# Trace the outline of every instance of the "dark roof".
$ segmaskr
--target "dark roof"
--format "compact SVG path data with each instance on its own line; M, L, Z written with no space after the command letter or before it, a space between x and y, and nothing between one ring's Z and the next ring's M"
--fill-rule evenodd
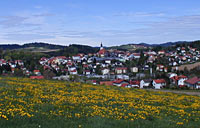
M144 79L143 81L146 83L148 83L152 82L152 79Z

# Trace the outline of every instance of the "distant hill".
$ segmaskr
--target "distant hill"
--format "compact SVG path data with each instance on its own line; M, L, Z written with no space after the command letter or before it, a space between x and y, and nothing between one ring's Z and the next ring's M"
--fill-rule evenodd
M125 44L127 45L114 46L108 47L108 49L112 49L125 50L131 50L129 51L134 50L138 50L150 48L154 48L159 46L163 47L167 47L179 45L184 44L196 44L200 41L178 41L176 42L170 42L159 44L155 44L141 43L137 44L135 43Z
M49 53L53 55L63 54L68 55L80 53L84 53L85 54L90 53L94 53L98 51L99 49L99 47L90 47L92 46L74 44L67 46L51 44L39 42L34 42L36 43L28 43L23 45L13 44L4 44L0 45L0 49L7 50L25 50L33 52L38 52ZM142 50L150 48L154 48L159 46L163 47L167 47L184 44L195 44L195 46L199 47L200 45L199 43L200 41L179 41L177 42L169 42L160 44L156 44L140 43L139 44L133 43L118 46L106 47L104 48L109 49L115 49L127 51L127 50L131 51L138 50Z
M50 52L49 55L54 56L61 56L59 55L70 56L75 55L79 53L83 53L86 54L91 53L95 53L100 49L96 47L86 46L88 45L81 45L73 44L68 46L67 46L63 49L62 49L59 51L54 52Z
M32 47L33 48L39 48L54 49L61 49L65 48L65 46L59 45L50 44L46 43L40 43L36 42L34 43L28 43L23 45L13 44L6 44L0 45L0 49L7 50L20 49L24 49Z
M75 55L79 53L83 53L85 54L92 53L96 53L99 49L100 48L90 47L92 46L82 45L74 44L67 46L57 45L45 43L37 42L33 43L29 43L22 45L14 44L0 45L0 49L7 50L19 50L31 52L44 53L51 56L58 56L62 55L67 56Z

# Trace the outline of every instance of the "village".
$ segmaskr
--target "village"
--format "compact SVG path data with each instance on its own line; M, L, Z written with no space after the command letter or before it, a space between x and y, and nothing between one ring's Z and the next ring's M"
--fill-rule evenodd
M196 48L188 47L178 47L173 51L169 51L161 50L156 52L152 50L141 52L128 52L117 50L110 49L106 50L101 42L100 48L98 52L94 54L90 53L86 55L80 53L74 56L69 57L61 56L47 58L43 57L39 60L39 64L43 67L43 71L36 69L32 71L32 72L25 68L23 60L7 61L3 59L0 59L0 66L4 66L4 68L8 68L9 65L12 73L15 73L16 69L22 70L24 74L32 79L44 79L45 77L43 72L47 70L46 76L51 79L66 80L75 80L75 76L79 78L79 82L88 82L97 85L106 85L122 87L131 88L147 88L160 89L168 87L185 88L196 89L200 89L200 78L194 76L190 79L189 76L181 74L181 70L189 70L187 69L179 69L181 65L189 64L198 62L200 58L200 52ZM49 76L48 75L52 74L52 71L54 71L53 75Z

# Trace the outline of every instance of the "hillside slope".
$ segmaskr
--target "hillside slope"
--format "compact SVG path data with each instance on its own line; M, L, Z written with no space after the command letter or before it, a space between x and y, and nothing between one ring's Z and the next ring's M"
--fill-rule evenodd
M13 127L17 128L34 127L54 128L55 127L68 127L72 128L76 127L106 128L137 127L143 128L156 127L164 128L185 127L198 127L200 124L200 114L199 110L200 106L200 97L196 96L181 95L162 92L153 92L137 89L130 89L108 86L92 85L77 83L71 83L62 81L36 80L32 80L25 78L10 78L0 77L0 98L1 102L0 107L0 121L1 127Z

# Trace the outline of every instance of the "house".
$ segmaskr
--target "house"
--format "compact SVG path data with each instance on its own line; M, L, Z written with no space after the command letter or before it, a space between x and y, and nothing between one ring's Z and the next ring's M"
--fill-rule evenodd
M123 74L127 73L127 67L118 67L116 68L115 69L115 73L118 74Z
M165 54L165 51L163 50L159 51L158 50L158 54L162 55L160 54Z
M184 87L185 85L184 80L185 82L188 78L186 76L182 75L178 76L175 76L171 78L173 84L177 85L179 87Z
M152 85L153 85L155 89L160 89L166 86L166 81L163 79L155 79L157 80L153 80Z
M44 70L51 69L51 67L47 65L46 64L43 68Z
M79 55L74 55L76 56L72 56L72 59L75 61L81 60L81 56Z
M15 60L15 64L18 64L19 66L23 66L24 64L22 60Z
M30 79L44 79L44 76L30 76Z
M156 70L158 71L162 71L160 72L164 71L164 67L165 69L164 65L159 64L158 66L157 64Z
M106 59L105 62L105 63L110 64L111 64L111 60L110 59Z
M99 52L97 53L99 56L100 57L104 57L108 54L107 53L106 49L104 49L102 44L101 42L101 46Z
M92 80L92 84L95 85L97 85L97 81L96 80Z
M192 77L194 78L191 78L185 81L186 86L193 89L200 89L200 78L196 77Z
M116 78L119 79L129 80L129 76L127 75L121 74L119 75L115 75Z
M26 70L25 73L25 75L29 76L31 73L29 70Z
M135 59L139 59L141 54L139 53L134 53L132 54Z
M86 75L90 75L91 74L90 70L85 70L84 73Z
M175 76L177 76L177 74L175 73L168 73L169 78L171 78Z
M121 85L121 87L130 88L131 87L129 83L125 83Z
M7 62L3 59L0 59L0 66L5 65L6 65Z
M106 75L109 74L110 70L108 68L104 68L101 70L102 74L102 75Z
M131 70L131 72L136 73L139 71L138 67L133 67L129 70Z
M125 83L129 84L130 83L122 79L115 79L117 80L113 81L113 85L120 87L121 85Z
M34 75L40 76L41 75L40 70L35 70L33 71Z
M113 81L100 81L100 85L113 85Z
M45 57L42 57L39 61L39 62L41 65L45 65L45 63L49 60Z
M70 74L73 75L77 75L78 74L76 69L72 69L74 70L70 70Z
M134 81L130 81L129 89L130 88L139 88L140 86L140 81L138 80Z
M151 79L146 79L148 80L141 80L140 83L140 88L145 88L150 86L152 81Z
M181 49L181 53L185 53L186 52L185 47L182 47Z

